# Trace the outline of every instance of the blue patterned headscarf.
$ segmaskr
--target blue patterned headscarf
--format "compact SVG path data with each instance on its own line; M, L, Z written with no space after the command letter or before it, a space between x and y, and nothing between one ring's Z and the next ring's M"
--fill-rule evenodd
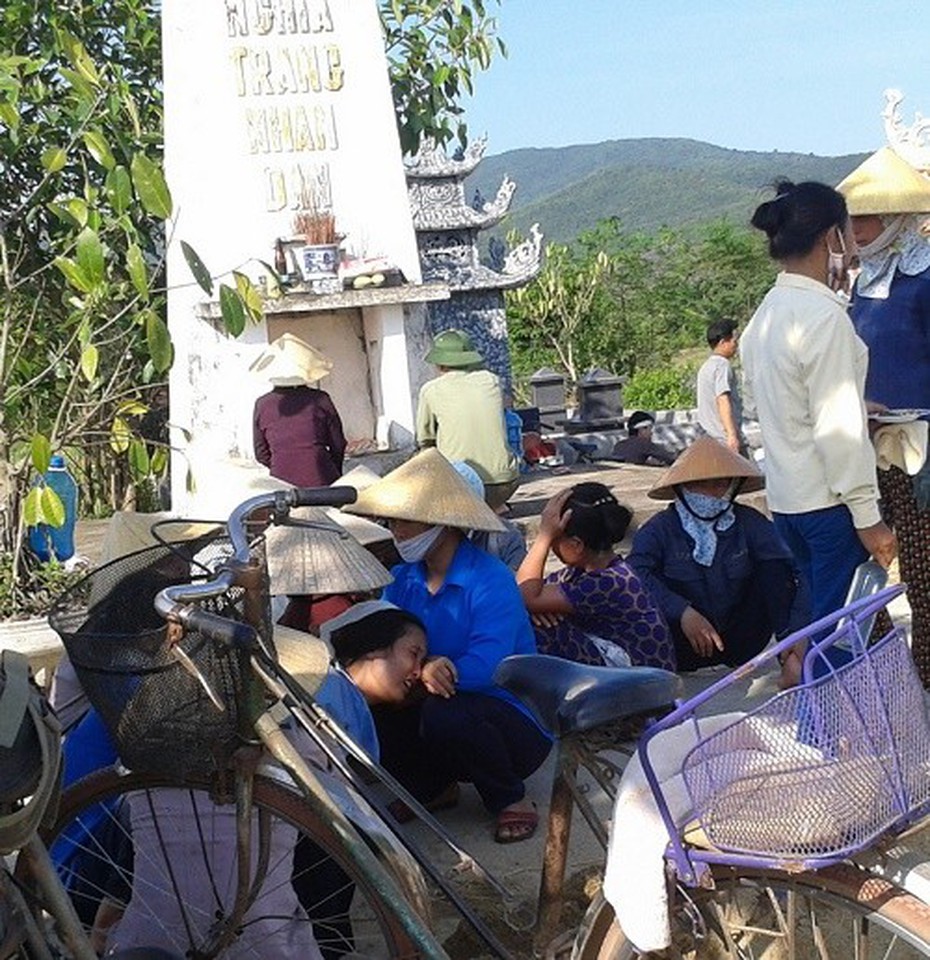
M676 489L677 499L675 505L684 530L694 540L693 559L699 564L706 567L711 566L716 552L717 544L717 533L729 529L736 520L731 497L715 497L678 487Z

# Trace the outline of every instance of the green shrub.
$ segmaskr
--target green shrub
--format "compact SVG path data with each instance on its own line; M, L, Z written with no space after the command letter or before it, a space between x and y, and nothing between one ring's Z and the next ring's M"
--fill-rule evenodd
M62 565L54 562L42 563L25 554L22 559L23 567L18 578L15 582L12 575L12 554L0 552L0 619L21 619L33 616L41 616L47 613L53 601L63 592L87 574L87 570L66 571Z
M691 409L696 404L695 391L696 367L688 366L669 366L639 371L630 377L623 389L623 401L625 409L664 410Z

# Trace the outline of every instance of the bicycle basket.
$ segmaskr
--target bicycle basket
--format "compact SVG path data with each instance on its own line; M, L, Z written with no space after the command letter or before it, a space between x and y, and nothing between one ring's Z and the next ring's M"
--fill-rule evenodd
M819 679L780 694L740 720L699 742L684 759L683 774L695 813L711 843L722 850L792 859L849 856L930 803L930 728L924 691L916 675L904 633L896 627L876 644L863 651L847 665Z
M193 772L208 773L225 768L237 743L237 721L244 674L239 653L212 642L197 632L189 632L179 644L226 707L219 711L196 678L185 669L168 644L166 623L154 609L154 598L163 587L207 580L214 565L232 554L228 539L214 536L175 545L161 545L130 554L101 566L55 602L48 619L61 638L87 696L104 721L123 764L129 768L181 777ZM237 589L201 603L203 609L241 621L243 592Z

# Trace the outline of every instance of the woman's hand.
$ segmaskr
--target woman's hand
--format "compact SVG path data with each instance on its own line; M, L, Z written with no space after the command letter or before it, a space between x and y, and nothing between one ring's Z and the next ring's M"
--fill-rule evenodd
M706 658L710 658L715 650L724 651L724 642L712 624L693 607L688 606L682 615L680 623L682 631L697 654Z
M543 509L540 519L539 535L550 542L562 535L572 512L570 509L562 512L565 504L573 492L572 488L567 488L551 498Z
M564 614L558 613L540 612L534 613L530 612L530 618L533 625L544 629L557 627L564 618Z
M455 666L449 658L441 656L426 660L422 668L420 678L423 685L430 694L450 698L455 694L455 685L457 681L457 671Z
M884 567L889 567L898 552L896 536L883 521L876 524L856 531L861 542L875 560Z

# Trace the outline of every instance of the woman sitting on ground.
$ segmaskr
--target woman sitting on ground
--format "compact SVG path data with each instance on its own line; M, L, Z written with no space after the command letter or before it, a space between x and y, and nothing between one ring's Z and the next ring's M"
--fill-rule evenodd
M784 636L809 622L809 607L792 555L771 520L755 509L734 502L738 493L761 490L764 480L755 465L710 437L702 437L686 450L649 491L650 498L675 501L641 526L635 535L629 561L657 601L672 631L679 670L689 671L712 664L741 665L761 651L773 636ZM801 663L794 650L783 663L783 685L796 682Z
M525 796L524 779L539 767L550 749L550 738L516 699L493 683L493 672L507 655L536 652L531 626L510 569L468 541L466 531L504 529L492 510L475 496L449 462L436 450L429 447L361 493L348 511L387 519L403 562L392 569L394 580L383 592L383 597L418 617L426 625L428 656L421 672L422 695L411 699L401 710L387 704L374 709L383 765L420 801L436 807L453 803L458 782L471 782L496 820L495 840L506 843L526 839L534 833L539 820L533 805Z
M595 665L641 665L675 669L674 651L666 622L638 577L628 564L614 551L614 545L623 539L632 516L629 509L621 505L604 484L589 482L576 485L551 498L542 512L539 532L516 577L525 604L535 624L538 652ZM545 578L544 571L550 549L566 566Z

